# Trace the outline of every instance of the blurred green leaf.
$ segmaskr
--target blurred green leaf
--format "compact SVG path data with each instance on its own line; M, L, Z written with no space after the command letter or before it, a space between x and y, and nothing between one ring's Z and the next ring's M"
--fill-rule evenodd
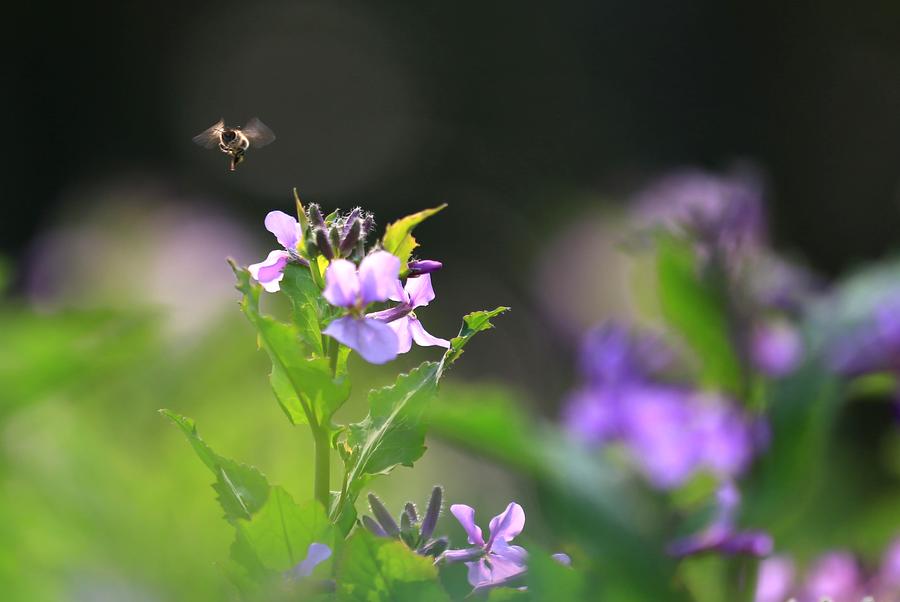
M587 600L584 575L572 567L562 565L540 550L529 549L527 581L529 592L533 601L538 602L555 602L559 600Z
M400 219L388 225L383 238L382 245L384 249L398 257L401 261L401 274L406 272L406 266L414 249L419 245L411 231L419 224L429 217L444 209L447 205L443 204L437 207L423 210Z
M684 339L694 352L700 364L700 376L702 385L720 388L733 394L741 395L743 383L742 369L730 337L731 325L727 316L727 300L713 280L715 276L701 277L694 252L688 243L666 236L659 236L657 243L657 268L659 299L664 318Z
M324 508L314 500L301 505L297 504L286 490L279 486L273 486L266 502L249 520L243 519L238 520L235 525L238 531L238 540L246 545L246 549L252 551L259 564L273 571L283 572L292 568L306 557L308 548L311 543L324 543L330 547L334 545L333 528L326 515ZM246 563L248 562L241 552L235 560ZM247 563L252 567L256 563Z
M337 564L336 577L339 589L338 596L339 600L366 602L438 602L450 599L438 583L438 572L431 559L417 555L398 540L376 537L364 529L357 529L344 546Z
M475 334L494 327L489 319L505 312L508 308L501 307L494 310L473 312L465 316L459 335L451 340L451 345L440 362L425 362L408 374L400 375L395 384L371 391L368 397L370 411L363 421L350 425L347 436L339 448L345 464L346 475L341 497L336 507L337 516L344 512L347 504L352 504L364 484L371 475L386 473L399 464L409 466L424 453L425 426L422 415L428 401L434 397L438 383L444 372L462 353L464 347Z
M310 422L319 427L327 427L333 414L349 398L351 385L346 373L339 371L337 376L333 377L328 358L308 356L301 341L301 337L296 325L282 323L259 312L259 300L261 287L253 283L247 270L232 265L238 281L238 289L244 295L240 307L258 332L260 345L267 351L273 366L270 380L277 399L288 418L295 424Z
M228 520L249 519L264 506L270 492L270 488L265 476L253 467L238 463L218 455L200 438L193 420L177 414L169 410L164 409L159 412L169 418L183 431L197 455L216 477L216 482L213 487Z
M90 386L95 379L106 382L110 375L137 361L153 348L157 323L150 315L108 311L63 311L55 313L42 314L22 309L0 309L0 330L3 340L0 350L0 417L24 405L38 400L48 395L79 387Z

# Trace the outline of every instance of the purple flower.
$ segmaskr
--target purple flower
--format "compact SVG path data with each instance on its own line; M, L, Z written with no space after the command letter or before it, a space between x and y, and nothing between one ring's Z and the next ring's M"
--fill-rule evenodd
M774 377L785 376L794 370L802 357L803 349L803 342L797 329L786 322L776 321L756 325L752 332L750 343L750 355L754 364L762 373Z
M794 565L790 558L783 556L774 556L765 559L760 563L754 602L783 602L788 599L793 586L794 574Z
M881 371L889 371L900 372L900 296L895 295L880 304L870 321L859 326L854 334L838 342L834 347L831 354L831 365L840 373L852 376Z
M519 504L511 502L501 514L494 517L490 522L490 536L486 542L483 537L481 528L476 525L474 520L475 510L469 506L461 504L452 505L450 509L467 533L468 541L474 547L444 552L442 559L448 562L465 562L468 568L468 580L475 590L505 585L524 574L527 569L527 552L522 548L509 543L522 532L525 522L525 512Z
M369 303L387 301L399 285L400 260L389 252L377 251L363 259L358 269L352 262L342 259L332 261L325 273L326 286L322 296L332 305L350 310L348 315L335 319L322 332L356 351L367 361L374 364L382 364L394 359L398 352L398 338L393 329L383 321L365 316L364 311Z
M731 555L742 554L761 557L770 554L773 548L772 536L760 531L737 531L734 525L736 512L740 502L740 494L732 482L726 482L717 493L717 513L712 523L704 530L694 535L676 541L669 546L670 554L681 557L706 552L718 552Z
M401 287L398 280L394 291L390 296L391 300L400 302L400 304L389 309L369 314L365 317L385 322L392 329L396 336L398 341L397 353L401 354L410 351L413 339L419 346L438 346L449 348L450 342L427 333L414 312L416 308L428 305L435 297L429 274L413 278L408 278L405 287Z
M330 547L324 544L314 542L309 545L307 552L306 558L289 571L288 576L297 579L309 577L317 566L329 558L332 553Z
M703 257L718 252L728 259L748 248L756 248L764 237L765 223L762 201L762 186L758 179L751 174L743 173L721 176L698 170L682 170L662 178L640 193L636 200L639 214L646 225L661 226L677 233L689 235L698 243L698 250Z
M864 579L861 571L853 555L847 552L835 551L821 556L808 571L803 588L804 595L801 599L818 600L826 597L840 602L861 600L865 592Z
M302 261L297 251L297 244L302 238L302 228L295 218L280 211L271 211L265 218L265 228L274 235L284 250L274 250L270 252L266 259L261 262L250 265L248 269L252 277L259 282L267 292L279 292L284 269L289 260Z
M410 261L407 266L409 276L416 276L428 274L438 271L442 268L442 263L434 260L417 260L413 261Z
M580 353L580 366L582 373L590 383L600 385L610 385L640 381L659 372L667 366L671 358L669 350L658 338L649 335L633 334L624 325L614 322L607 322L591 330L583 337Z

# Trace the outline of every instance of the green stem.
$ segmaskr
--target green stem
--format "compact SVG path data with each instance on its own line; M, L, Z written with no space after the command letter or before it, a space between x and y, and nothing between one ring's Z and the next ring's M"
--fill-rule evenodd
M314 493L315 499L322 504L327 513L329 509L330 485L330 443L327 431L323 427L313 428L313 432L315 447L315 470Z

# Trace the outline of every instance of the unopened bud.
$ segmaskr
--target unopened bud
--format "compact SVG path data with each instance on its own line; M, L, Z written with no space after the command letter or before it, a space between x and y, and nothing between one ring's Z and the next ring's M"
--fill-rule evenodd
M334 255L332 248L325 230L320 228L315 231L315 236L316 244L320 253L326 257L329 260L333 259Z
M320 228L324 228L325 222L319 207L317 203L311 203L308 209L308 213L310 224L314 227Z
M409 276L417 276L425 274L429 274L437 271L442 268L442 263L434 260L416 260L408 263L407 267Z
M339 246L339 251L341 256L345 256L351 253L359 239L361 228L360 220L355 218L349 230L345 229L344 237Z
M344 239L349 232L350 228L352 227L354 222L358 220L360 216L360 208L356 207L346 217L344 226L341 234Z

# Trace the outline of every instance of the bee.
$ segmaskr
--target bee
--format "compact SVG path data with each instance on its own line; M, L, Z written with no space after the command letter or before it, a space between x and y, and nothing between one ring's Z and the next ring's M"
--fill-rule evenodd
M218 145L219 150L231 157L229 172L233 171L245 158L246 151L251 147L260 148L269 144L275 140L275 134L262 121L255 117L248 121L244 127L226 127L223 118L213 125L193 138L194 143L207 149L211 149Z

